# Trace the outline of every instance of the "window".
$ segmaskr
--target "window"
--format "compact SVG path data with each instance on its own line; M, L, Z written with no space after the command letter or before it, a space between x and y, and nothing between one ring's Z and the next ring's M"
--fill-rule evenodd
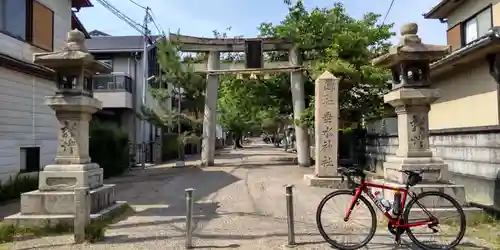
M488 30L492 27L492 22L491 7L488 8L480 12L465 22L464 23L464 41L466 45L476 40L486 34Z
M53 50L54 19L54 14L52 10L35 0L0 0L0 32L1 32L15 38L29 43L44 50L51 51Z
M28 33L27 25L28 23L28 1L24 0L0 0L0 30L5 33L9 35L22 40L26 40Z
M40 170L40 147L25 147L20 149L20 172L36 172Z

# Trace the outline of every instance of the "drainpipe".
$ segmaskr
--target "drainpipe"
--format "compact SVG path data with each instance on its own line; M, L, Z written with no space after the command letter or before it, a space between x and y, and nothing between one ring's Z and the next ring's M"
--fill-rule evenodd
M137 144L137 126L138 124L136 111L137 113L137 65L139 62L138 57L137 59L138 53L136 52L134 53L132 53L132 54L134 61L133 85L133 93L132 97L134 117L133 122L134 126L134 130L133 134L134 138L134 152L136 156L135 159L136 163L138 159L137 151L135 147Z

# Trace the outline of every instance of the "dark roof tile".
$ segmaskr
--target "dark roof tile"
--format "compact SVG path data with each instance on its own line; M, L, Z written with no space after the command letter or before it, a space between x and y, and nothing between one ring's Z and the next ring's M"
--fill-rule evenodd
M143 36L96 36L86 40L85 45L90 52L115 52L122 51L127 52L142 51L144 38ZM152 36L152 40L154 41L161 36Z

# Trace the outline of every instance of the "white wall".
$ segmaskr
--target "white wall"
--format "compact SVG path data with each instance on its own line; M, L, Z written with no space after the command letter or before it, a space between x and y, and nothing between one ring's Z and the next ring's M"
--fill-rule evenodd
M9 174L18 174L20 167L20 147L35 146L40 146L40 158L41 167L53 163L55 157L58 144L57 135L59 126L54 111L44 104L44 97L48 95L53 95L56 88L54 83L49 81L6 69L0 67L0 175L0 180L4 181L9 178Z
M20 167L20 147L35 146L40 146L41 168L53 162L56 154L58 144L57 135L59 127L55 114L49 107L44 104L44 96L53 95L56 89L55 83L50 81L0 67L0 181L4 182L13 174L18 174ZM71 27L71 15L70 0L38 0L54 11L54 49L59 49L63 46L66 35ZM33 53L43 51L23 42L0 33L0 52L32 63Z

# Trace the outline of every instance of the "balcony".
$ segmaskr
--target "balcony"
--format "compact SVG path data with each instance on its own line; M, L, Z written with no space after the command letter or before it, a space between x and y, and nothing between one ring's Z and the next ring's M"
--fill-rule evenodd
M103 108L124 108L133 109L132 95L133 91L132 85L132 81L131 77L125 74L113 74L111 75L97 75L93 76L93 85L94 97L101 101Z

